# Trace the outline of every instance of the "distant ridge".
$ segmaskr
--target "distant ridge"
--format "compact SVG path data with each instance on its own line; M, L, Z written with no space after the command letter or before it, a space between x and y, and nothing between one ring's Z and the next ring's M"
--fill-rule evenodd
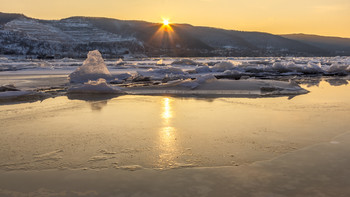
M137 57L181 56L185 57L190 56L325 56L350 55L350 39L300 34L278 35L259 32L248 32L197 26L186 24L171 24L173 31L159 31L163 24L132 20L121 20L109 18L89 17L71 17L59 20L43 20L30 18L22 14L14 14L0 13L0 54L9 55L24 55L31 58L59 58L66 57L83 58L89 50L98 49L106 58L117 58L130 55Z
M349 56L348 51L350 51L350 38L335 37L306 34L300 34L302 33L298 34L292 34L280 35L283 37L290 39L295 40L306 43L310 45L318 47L325 50L328 50L338 55L341 55L341 53L344 53Z
M0 25L6 24L6 23L18 18L25 18L27 17L22 14L14 14L4 13L0 12Z

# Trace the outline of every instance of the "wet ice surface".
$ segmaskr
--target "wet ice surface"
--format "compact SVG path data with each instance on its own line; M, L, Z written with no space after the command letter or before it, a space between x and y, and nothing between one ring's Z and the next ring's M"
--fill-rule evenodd
M24 103L0 106L1 134L0 143L0 196L78 196L233 196L318 196L350 196L349 165L350 137L349 133L350 123L350 86L337 77L330 84L328 78L303 78L304 87L311 93L290 98L286 97L270 98L253 98L142 96L125 95L116 97L93 96L87 97L71 97L61 96L32 103Z

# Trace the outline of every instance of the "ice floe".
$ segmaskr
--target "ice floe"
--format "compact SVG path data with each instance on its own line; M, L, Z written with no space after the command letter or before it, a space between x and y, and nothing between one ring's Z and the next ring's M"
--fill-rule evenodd
M176 60L171 63L173 65L193 65L195 66L199 64L199 63L196 62L190 59L183 59L179 60Z
M109 80L113 78L104 61L100 52L96 50L94 51L90 51L87 58L84 62L82 66L78 67L74 72L69 75L70 82L73 83L81 83L86 82L90 80L96 80L100 78L104 79Z
M6 85L0 86L0 92L13 91L20 91L20 90L16 88L13 84L10 84Z
M208 73L213 71L208 67L210 66L196 66L195 71L195 73Z
M328 73L341 73L345 75L348 75L346 74L350 73L350 63L349 65L345 64L333 63L327 70Z
M212 70L214 72L223 72L227 70L235 69L236 67L235 65L230 62L221 62L216 64L212 67L211 71Z
M167 67L155 69L149 69L146 71L137 71L137 73L139 76L148 77L154 80L161 80L166 77L175 78L177 79L182 78L186 78L186 75L188 75L188 73L183 71L182 69L170 66L167 66Z
M25 100L42 99L48 96L48 95L42 92L31 91L25 90L21 90L17 88L12 84L8 84L10 85L6 85L0 86L0 101L6 101L4 102L10 101L21 100Z
M0 92L0 100L3 99L3 100L6 99L12 99L25 96L31 95L34 93L30 91L6 91L4 92Z
M285 86L281 87L272 84L272 81L282 80L286 81L292 78L298 78L298 83L302 77L310 81L311 79L316 86L318 80L313 78L346 76L350 75L350 57L253 57L247 58L241 57L227 57L193 58L180 59L168 58L116 59L104 60L99 51L89 51L88 57L85 61L72 59L46 60L48 61L4 58L0 61L0 75L7 76L7 74L16 75L24 75L41 74L40 78L26 78L20 81L10 80L2 78L5 84L17 83L24 91L23 87L29 87L35 91L41 91L40 80L44 74L69 75L69 84L65 79L58 82L50 79L49 87L60 87L61 92L67 93L110 94L120 94L125 87L127 92L133 94L186 94L201 95L208 94L219 95L250 94L259 95L298 94L304 92L290 87ZM348 79L342 80L325 79L332 85L340 85L348 83ZM271 85L255 87L254 91L243 88L252 86L246 84L258 84L264 81ZM208 75L212 76L218 80L201 82ZM9 97L22 93L1 93Z
M191 95L234 96L254 96L252 97L261 96L286 95L295 95L308 93L308 91L302 88L297 84L293 82L288 82L269 80L259 80L255 79L241 80L215 79L217 78L212 75L207 75L201 76L193 80L192 79L180 80L160 85L154 85L143 87L134 87L126 88L125 91L130 94L138 94L161 95L171 94L172 95Z
M101 78L96 81L91 81L91 80L83 84L76 85L71 87L68 89L68 93L91 94L120 94L124 92L119 88L117 87L113 87L107 84L105 79L103 79Z

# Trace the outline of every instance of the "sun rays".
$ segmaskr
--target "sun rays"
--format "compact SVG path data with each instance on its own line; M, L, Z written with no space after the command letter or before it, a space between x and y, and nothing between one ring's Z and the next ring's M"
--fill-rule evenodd
M170 22L170 19L166 18L162 18L162 25L158 31L160 30L163 31L169 32L173 32L173 29Z
M172 24L168 18L162 18L162 22L157 24L159 27L152 37L150 41L157 44L160 48L167 49L173 48L176 46L175 42L176 34L172 26Z

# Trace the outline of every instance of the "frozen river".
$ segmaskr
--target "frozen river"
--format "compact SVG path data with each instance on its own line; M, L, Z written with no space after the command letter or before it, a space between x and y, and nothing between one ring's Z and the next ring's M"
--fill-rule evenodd
M83 97L61 96L31 103L20 103L0 105L0 196L350 196L350 159L348 155L350 150L350 87L345 80L327 80L322 78L320 83L315 85L311 82L302 84L310 93L293 97L252 98L144 96L126 95L115 97Z

